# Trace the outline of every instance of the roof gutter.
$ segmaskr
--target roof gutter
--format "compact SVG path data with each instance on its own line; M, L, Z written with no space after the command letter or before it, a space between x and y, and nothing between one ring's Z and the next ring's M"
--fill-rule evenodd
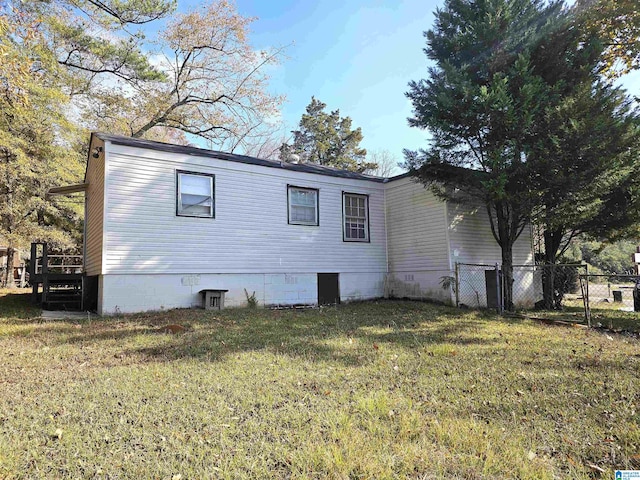
M58 195L64 195L86 191L89 184L87 183L79 183L81 184L76 184L64 186L50 188L47 192L47 197Z

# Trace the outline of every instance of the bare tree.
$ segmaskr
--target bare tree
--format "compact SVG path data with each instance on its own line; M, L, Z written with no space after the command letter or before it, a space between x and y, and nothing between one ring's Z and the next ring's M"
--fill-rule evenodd
M385 149L381 150L370 151L367 155L369 161L378 165L377 167L367 172L369 174L384 177L389 177L395 174L401 173L402 169L399 167L400 159L389 150Z
M219 0L190 13L176 15L161 34L157 47L160 53L154 57L155 66L166 75L164 79L144 82L128 90L115 88L105 89L94 109L100 109L100 117L108 130L117 131L136 137L150 137L157 128L173 129L206 139L212 147L232 152L263 137L271 130L283 98L268 92L267 66L276 64L284 49L254 50L248 42L248 26L253 20L237 13L233 4L223 0Z

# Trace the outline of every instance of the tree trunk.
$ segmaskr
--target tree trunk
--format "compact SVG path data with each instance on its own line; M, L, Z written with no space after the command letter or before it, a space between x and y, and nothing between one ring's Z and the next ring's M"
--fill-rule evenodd
M553 230L546 229L544 232L544 247L545 245L543 272L543 300L545 309L550 310L556 308L555 301L555 281L556 273L555 265L557 260L556 256L562 240L564 229L560 228Z
M5 274L4 282L3 282L6 288L15 288L16 286L14 276L14 270L13 266L14 262L15 250L11 247L7 247L7 266Z
M503 289L503 301L504 309L508 311L514 311L513 292L513 286L514 282L513 275L513 244L510 242L505 242L502 246L502 267Z
M505 310L510 311L514 311L513 283L514 285L513 272L513 245L522 231L522 218L518 211L514 211L513 206L506 202L499 201L487 206L490 219L492 232L496 240L501 247L503 299L503 305ZM492 216L492 208L495 215L495 223Z

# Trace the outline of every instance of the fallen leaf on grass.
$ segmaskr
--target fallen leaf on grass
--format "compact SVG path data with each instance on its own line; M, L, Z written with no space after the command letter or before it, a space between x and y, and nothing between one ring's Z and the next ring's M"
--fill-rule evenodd
M597 471L601 473L605 473L607 471L602 468L596 465L591 463L587 463L586 465L593 470Z
M171 324L159 328L158 327L157 332L162 333L169 333L174 334L186 332L187 328L181 325L177 324Z
M373 347L376 351L377 350L379 349L379 346L375 343L374 342Z
M57 428L52 436L51 436L52 438L60 440L62 438L63 434L63 430L59 428L58 429Z

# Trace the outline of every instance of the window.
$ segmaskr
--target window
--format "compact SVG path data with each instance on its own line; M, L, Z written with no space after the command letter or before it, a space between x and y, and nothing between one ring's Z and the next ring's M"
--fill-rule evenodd
M348 193L343 193L344 234L344 241L352 241L369 242L368 206L368 196Z
M177 171L177 215L182 216L214 218L214 175L190 172Z
M288 224L319 226L318 203L318 190L316 189L288 186Z

